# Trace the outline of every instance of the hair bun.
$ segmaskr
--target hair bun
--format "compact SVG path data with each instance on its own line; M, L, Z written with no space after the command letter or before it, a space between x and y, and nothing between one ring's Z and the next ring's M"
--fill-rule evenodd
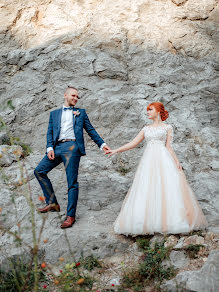
M147 106L147 110L148 110L152 107L150 106L154 106L155 110L159 113L160 113L160 117L162 121L166 120L169 116L169 114L167 110L165 110L165 108L163 104L164 103L158 102L154 102L152 103Z
M161 119L162 121L166 120L169 116L169 114L167 110L164 110L161 114L160 112Z

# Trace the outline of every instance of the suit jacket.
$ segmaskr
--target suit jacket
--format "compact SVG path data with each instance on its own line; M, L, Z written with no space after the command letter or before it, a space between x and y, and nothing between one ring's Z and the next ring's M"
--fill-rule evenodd
M79 111L80 115L74 117L74 114L73 117L73 125L76 141L80 150L81 154L82 155L86 155L84 141L83 133L83 129L85 129L88 134L95 143L100 147L104 142L103 140L96 131L89 120L88 116L85 110L86 109L74 108L74 111ZM47 148L52 146L54 150L55 148L59 137L61 125L62 108L50 112L50 116L49 121L47 133Z

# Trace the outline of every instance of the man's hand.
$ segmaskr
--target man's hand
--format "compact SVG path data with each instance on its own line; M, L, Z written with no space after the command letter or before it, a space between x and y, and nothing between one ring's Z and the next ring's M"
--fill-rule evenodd
M105 154L111 153L110 152L111 150L109 146L107 145L106 144L103 148Z
M50 160L54 160L55 156L54 150L50 150L47 154L47 155Z

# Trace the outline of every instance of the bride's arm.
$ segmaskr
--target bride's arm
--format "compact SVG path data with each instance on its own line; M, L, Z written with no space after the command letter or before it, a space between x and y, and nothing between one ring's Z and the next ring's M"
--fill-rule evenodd
M172 147L173 134L172 133L172 128L168 130L167 134L166 147L172 156L176 164L177 168L180 168L178 169L182 170L182 166L181 166L179 161Z
M114 150L112 150L108 153L110 153L109 157L110 156L116 153L127 151L134 148L141 142L144 140L144 130L142 129L134 139L130 142L122 146L121 147Z

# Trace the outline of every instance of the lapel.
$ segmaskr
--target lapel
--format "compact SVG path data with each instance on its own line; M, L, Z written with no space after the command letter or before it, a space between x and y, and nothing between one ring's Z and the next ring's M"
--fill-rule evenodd
M60 108L58 111L57 121L58 123L58 136L60 133L61 124L61 120L62 112L63 108ZM73 129L75 126L76 118L73 114ZM73 108L73 111L77 111L79 109L77 108L78 109Z
M74 116L73 114L73 129L75 126L76 121L80 116L81 115L77 116ZM80 112L79 108L73 108L73 111L79 111Z
M75 126L76 118L73 113L73 129ZM73 108L73 111L75 111L75 108Z
M62 113L62 109L61 107L58 111L57 124L58 122L58 134L59 136L61 125L61 119Z

